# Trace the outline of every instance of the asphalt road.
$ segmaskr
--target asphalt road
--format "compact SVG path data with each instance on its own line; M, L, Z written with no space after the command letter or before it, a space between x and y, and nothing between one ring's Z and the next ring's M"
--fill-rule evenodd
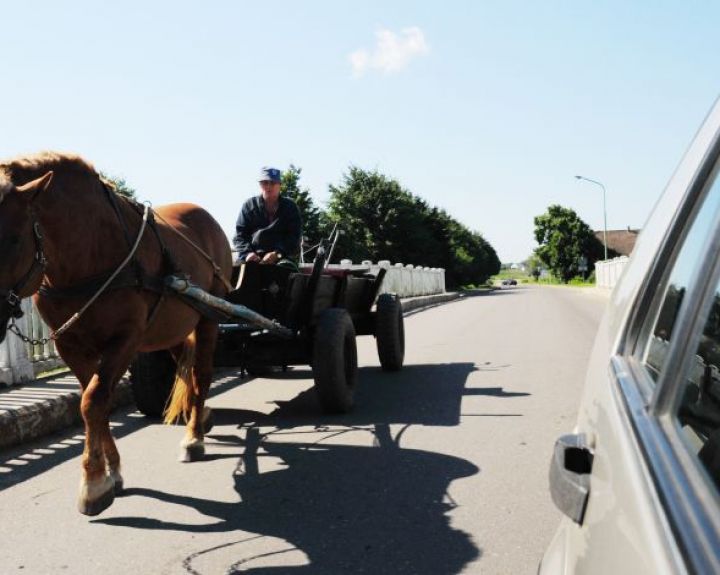
M321 417L315 404L309 370L296 369L269 379L238 379L228 372L219 375L211 405L215 408L216 424L208 439L206 460L186 465L175 461L183 430L154 423L128 409L112 417L123 461L126 493L98 518L86 518L75 511L83 430L76 429L0 454L0 571L4 574L220 574L246 572L261 574L533 574L560 518L548 495L547 472L554 439L573 428L591 343L607 299L590 289L520 287L438 306L406 317L407 346L406 367L396 375L380 372L373 338L359 339L360 383L355 412L343 417Z

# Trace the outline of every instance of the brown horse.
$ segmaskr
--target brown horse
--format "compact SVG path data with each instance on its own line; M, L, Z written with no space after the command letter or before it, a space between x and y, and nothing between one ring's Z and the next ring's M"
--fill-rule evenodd
M57 350L82 385L81 411L86 432L78 510L92 516L108 507L122 486L119 455L109 428L110 399L114 387L138 351L170 349L177 360L183 355L190 364L186 381L178 376L172 416L183 412L187 419L186 435L181 444L183 460L191 461L204 454L202 420L212 373L212 361L218 326L178 299L161 291L162 279L170 262L206 291L223 297L227 291L223 277L230 277L232 263L229 242L217 222L204 210L192 204L173 204L154 209L160 221L145 228L133 261L122 276L126 280L111 285L56 341ZM115 194L88 163L78 157L50 152L0 163L0 343L5 337L9 319L18 313L18 298L34 295L39 312L52 329L57 330L90 299L99 284L125 260L141 229L142 212L137 205ZM218 264L215 269L204 256L170 228L180 231ZM143 276L144 281L126 281Z

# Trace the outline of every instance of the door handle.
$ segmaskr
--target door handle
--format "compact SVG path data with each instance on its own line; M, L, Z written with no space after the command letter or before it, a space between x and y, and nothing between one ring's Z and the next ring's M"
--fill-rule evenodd
M560 510L576 523L582 524L590 491L590 474L592 470L593 454L583 433L560 436L556 442L550 468L549 478L552 500Z

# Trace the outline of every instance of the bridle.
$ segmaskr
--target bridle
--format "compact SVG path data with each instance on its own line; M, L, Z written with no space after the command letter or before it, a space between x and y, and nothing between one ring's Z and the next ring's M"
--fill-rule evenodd
M22 295L20 295L31 281L39 274L43 275L47 264L47 260L43 250L43 238L35 212L31 209L30 214L35 245L35 253L29 269L18 281L12 288L8 289L0 288L0 301L4 301L10 307L10 318L17 319L23 316L21 305Z
M0 298L4 297L6 302L10 307L10 322L8 329L26 343L34 345L43 345L57 338L71 327L104 292L118 275L133 259L143 236L152 211L150 205L145 206L139 231L136 239L125 259L94 293L78 312L74 313L68 320L48 337L37 340L30 338L23 334L15 323L15 319L22 317L21 300L20 292L24 289L36 273L37 268L43 274L47 264L47 260L44 254L42 241L43 237L35 213L31 210L32 226L36 247L34 259L29 269L13 289L7 290L0 289Z
M127 256L99 287L93 285L90 299L62 325L48 337L38 340L32 339L24 335L14 321L24 316L21 305L22 293L37 275L43 276L48 262L43 250L43 238L35 211L30 208L30 215L35 245L35 253L30 267L14 287L7 289L0 288L0 304L6 303L10 308L8 329L26 343L34 345L43 345L57 338L71 327L108 288L112 288L114 279L120 280L119 274L133 261L137 265L135 255L142 239L147 225L151 225L155 231L163 256L174 270L175 264L155 227L154 216L164 221L162 217L154 212L148 202L144 206L141 223L136 239L132 242L116 202L114 192L106 188L112 205L119 219L129 243L130 250ZM205 258L213 268L214 275L223 281L229 292L233 289L231 284L224 276L221 269L210 255L183 233L168 224L170 230L181 237ZM136 277L130 286L151 289ZM142 268L134 270L137 275L142 274ZM128 287L124 278L120 283L124 287ZM163 295L165 288L164 282L160 291ZM154 310L149 316L154 317ZM156 306L161 302L162 297Z

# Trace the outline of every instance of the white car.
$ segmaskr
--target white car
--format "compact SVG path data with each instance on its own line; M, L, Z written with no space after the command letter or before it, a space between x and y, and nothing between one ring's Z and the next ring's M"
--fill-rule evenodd
M565 515L540 565L539 574L610 574L655 575L669 573L719 574L720 570L720 182L720 100L705 121L639 237L633 255L613 293L593 349L575 430L557 441L550 471L550 487L553 500Z

